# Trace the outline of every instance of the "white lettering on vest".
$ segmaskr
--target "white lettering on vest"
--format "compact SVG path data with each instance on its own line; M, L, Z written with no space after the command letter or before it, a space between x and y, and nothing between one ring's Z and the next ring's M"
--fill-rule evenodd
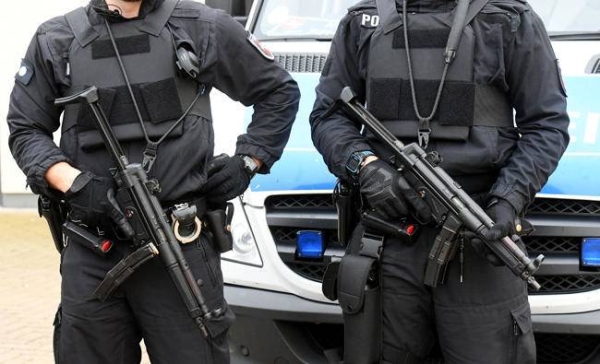
M362 14L361 26L366 27L377 27L380 19L378 15L376 15Z

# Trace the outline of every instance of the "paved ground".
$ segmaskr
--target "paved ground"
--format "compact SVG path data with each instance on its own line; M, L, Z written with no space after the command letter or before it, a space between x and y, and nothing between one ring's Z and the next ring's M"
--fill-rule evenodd
M49 364L53 363L52 344L53 318L59 300L60 280L58 269L59 256L54 247L45 220L37 216L37 210L14 210L0 209L0 278L0 340L0 364ZM145 354L141 363L150 363Z

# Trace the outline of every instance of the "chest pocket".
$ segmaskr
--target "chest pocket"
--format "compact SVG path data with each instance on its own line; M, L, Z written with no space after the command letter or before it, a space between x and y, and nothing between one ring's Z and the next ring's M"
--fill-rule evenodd
M167 132L172 125L183 113L177 91L176 83L172 78L166 80L144 84L132 85L132 90L136 99L140 114L147 132L150 139L157 139ZM123 142L127 142L145 138L140 124L136 109L126 86L114 88L105 88L99 89L99 103L111 124L118 139ZM103 145L103 141L96 129L94 116L89 108L82 107L78 116L77 123L79 127L80 144L83 149L92 149ZM168 138L179 137L183 131L183 127L181 123L169 133Z
M149 138L155 140L163 136L183 113L174 79L169 79L161 81L131 86L136 99L140 114ZM144 134L134 105L126 86L99 89L100 99L99 103L111 124L117 138L122 142L128 142L144 139ZM82 107L76 121L79 128L79 136L80 146L84 149L93 149L104 145L101 136L96 130L95 117L92 113L90 108ZM180 137L183 132L183 125L180 123L168 134L168 138Z

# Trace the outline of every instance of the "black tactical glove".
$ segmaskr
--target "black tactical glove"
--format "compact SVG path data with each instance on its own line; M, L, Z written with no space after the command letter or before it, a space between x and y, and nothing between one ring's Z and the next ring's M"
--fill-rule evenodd
M70 189L66 191L64 196L70 207L69 215L71 220L82 223L87 226L94 227L106 228L114 224L118 226L128 239L134 235L131 225L128 223L115 198L114 185L113 179L97 176L90 172L83 172L76 177Z
M525 250L524 244L517 234L525 232L521 226L521 220L518 218L517 213L511 204L506 200L497 198L493 198L488 205L486 212L495 223L492 227L483 234L483 238L487 241L496 244L500 244L499 240L507 236L511 237L516 242L520 245L521 249ZM462 235L471 241L472 246L480 255L484 257L494 265L499 266L504 265L502 261L496 256L476 234L470 232L466 232Z
M220 206L243 193L248 188L250 181L250 177L245 169L245 164L241 157L237 155L231 157L225 154L221 154L212 159L208 165L207 176L208 180L206 185L205 190L209 204L216 206Z
M381 160L376 160L367 164L361 168L358 176L359 178L360 190L375 213L385 220L390 221L396 220L399 218L408 216L413 211L419 219L427 221L431 218L431 211L428 205L424 202L413 188L408 183L401 173L385 162Z

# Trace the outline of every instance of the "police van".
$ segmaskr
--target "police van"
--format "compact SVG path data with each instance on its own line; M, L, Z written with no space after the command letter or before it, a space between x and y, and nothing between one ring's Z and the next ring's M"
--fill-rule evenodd
M312 144L308 120L314 101L316 85L339 21L357 0L255 0L245 26L274 54L276 60L293 75L301 89L302 99L290 140L281 159L272 169L271 174L255 176L248 190L236 203L233 231L235 239L234 250L222 256L226 297L238 316L230 333L234 363L327 363L329 354L342 345L343 330L340 307L323 296L321 286L325 270L332 257L344 256L344 246L337 240L335 207L331 201L335 181ZM571 142L557 169L529 209L527 218L535 225L535 232L525 240L532 258L542 253L546 258L536 276L542 288L529 294L539 363L600 363L600 101L600 2L593 0L528 0L546 24L561 66L568 97ZM251 110L233 104L217 93L213 97L216 136L231 135L230 122L235 119L244 126L250 121ZM316 232L322 239L323 247L311 252L311 259L302 258L304 252L313 246L304 246L302 236ZM362 15L361 22L364 27L376 27L380 21L377 16Z
M342 320L340 306L322 296L321 285L325 269L332 258L343 256L345 247L337 240L337 218L332 200L332 192L335 181L312 144L308 119L314 100L314 90L325 62L331 39L340 20L357 0L205 0L209 5L221 8L235 15L295 78L302 91L300 107L289 142L281 159L273 168L271 174L256 176L243 196L234 200L235 210L233 224L234 248L222 257L226 298L236 313L237 320L230 332L233 363L327 363L331 353L342 345ZM568 97L571 142L557 169L529 209L527 217L537 229L526 241L530 255L544 254L546 258L536 276L542 288L529 294L539 363L600 363L600 101L600 0L528 0L546 24L561 66ZM13 84L13 75L37 25L51 16L64 13L87 2L80 0L64 0L58 3L38 0L22 20L23 32L13 33L9 20L0 25L10 37L4 37L5 101ZM211 94L217 152L233 153L237 136L249 122L252 111L216 91ZM0 184L2 205L12 207L35 206L36 199L25 187L24 178L8 151L6 123L1 123ZM322 237L323 248L311 252L311 259L301 258L306 248L298 237L315 232ZM362 15L361 22L364 27L376 27L380 21L377 16ZM8 2L8 12L18 14L22 6Z

